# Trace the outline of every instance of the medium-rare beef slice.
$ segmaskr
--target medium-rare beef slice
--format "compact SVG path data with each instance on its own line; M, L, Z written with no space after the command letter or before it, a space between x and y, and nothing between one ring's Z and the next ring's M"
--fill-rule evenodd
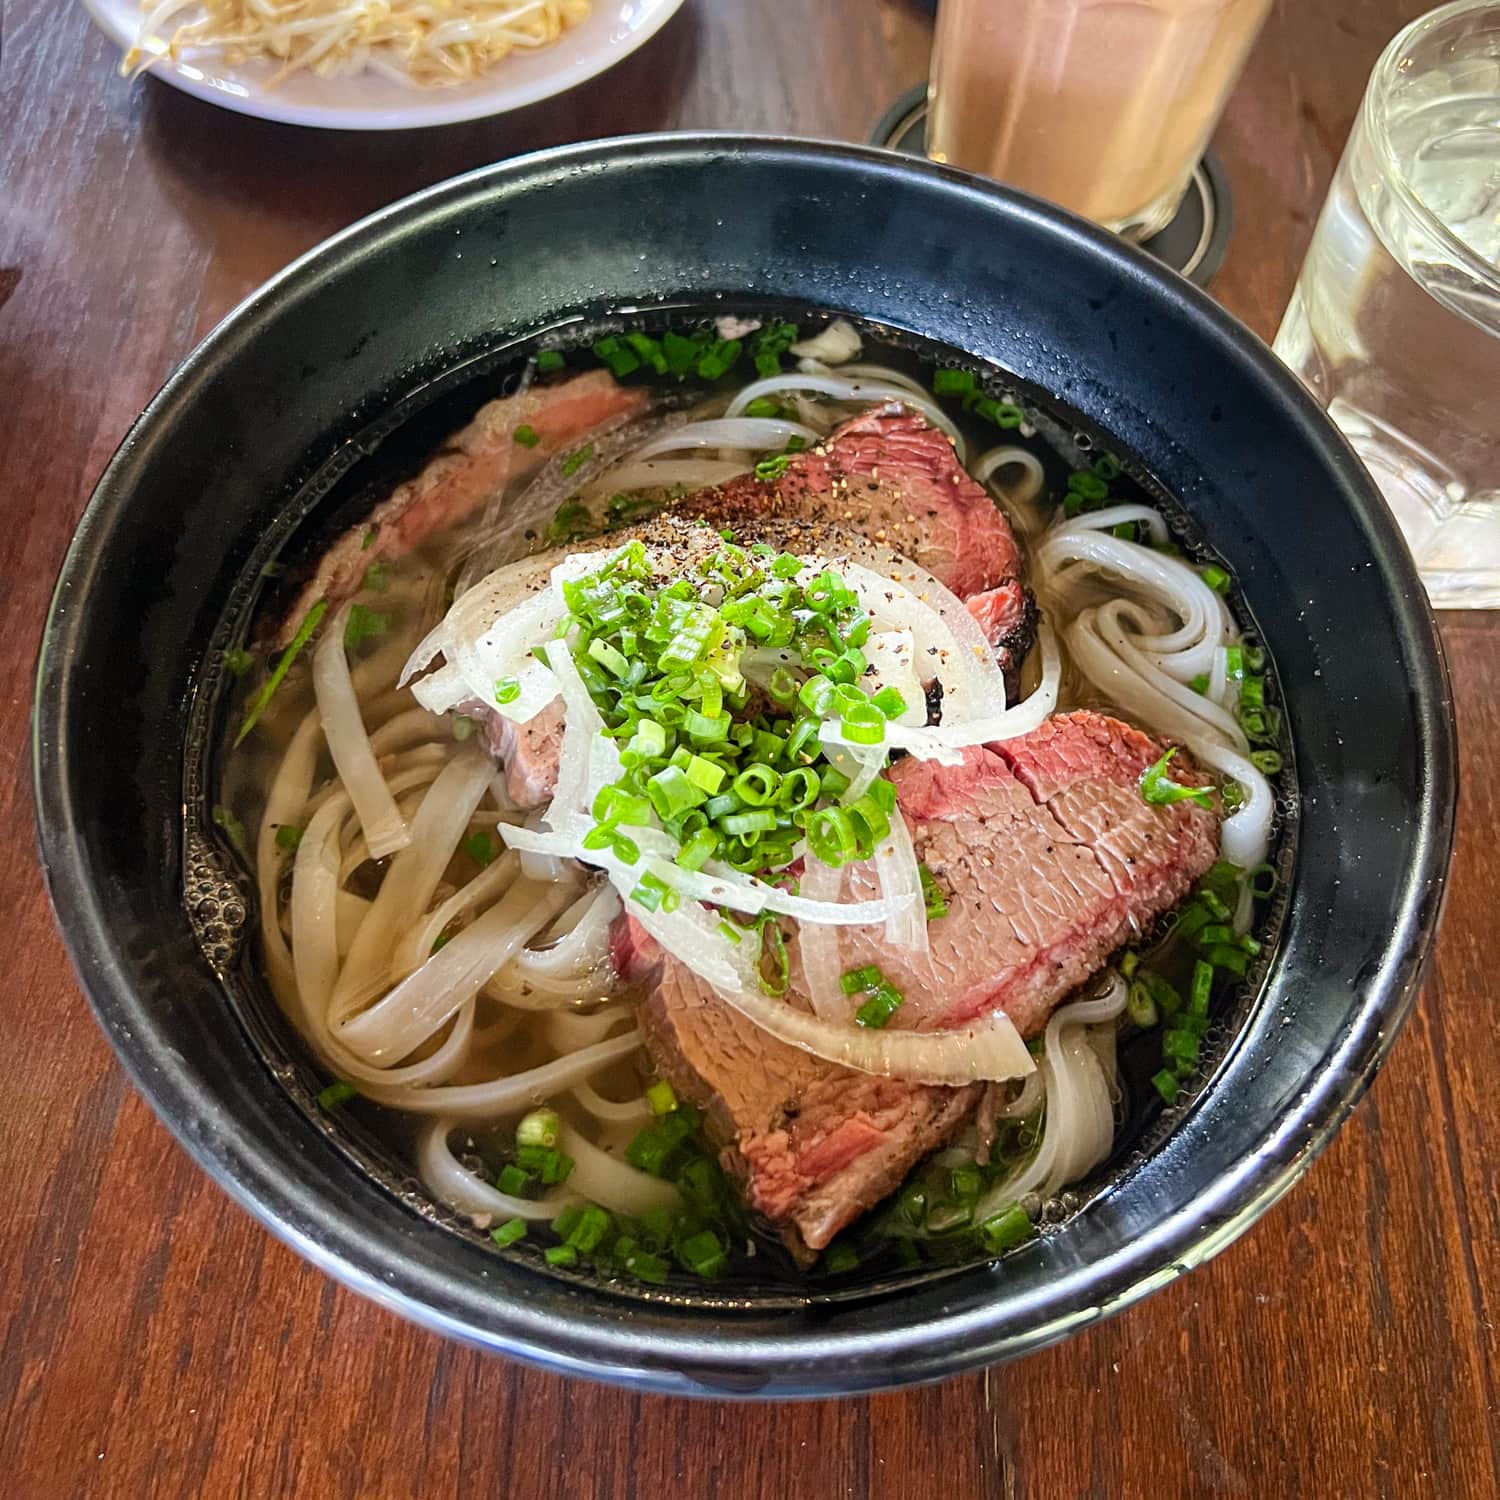
M1111 953L1178 901L1217 855L1217 815L1189 803L1152 808L1139 797L1139 775L1161 752L1147 736L1101 714L1077 713L1055 718L1030 735L992 748L969 750L958 767L904 759L891 772L917 851L947 893L948 915L930 924L931 963L887 947L878 929L843 930L839 963L844 970L876 962L907 996L891 1025L932 1027L958 1023L1000 1007L1026 1036L1040 1032L1055 1005L1099 968ZM922 1157L944 1142L974 1106L981 1090L936 1088L871 1077L818 1060L761 1033L669 955L660 959L641 1013L647 1044L665 1077L705 1108L728 1169L745 1185L747 1199L804 1259L891 1190ZM652 964L633 942L628 919L617 936L617 966L635 976ZM862 870L850 884L850 899L875 895L875 880ZM794 938L792 995L805 994Z
M782 1233L795 1256L807 1262L849 1223L896 1188L914 1164L943 1143L978 1101L979 1087L940 1088L875 1077L826 1063L766 1035L727 1005L683 965L668 957L640 1014L647 1047L662 1075L703 1109L726 1170L744 1186L750 1205Z
M408 554L428 538L466 521L509 485L573 445L582 435L645 410L648 398L644 391L622 387L605 371L594 371L554 384L532 386L522 392L485 403L466 427L453 436L414 478L400 485L359 525L340 536L321 557L314 572L299 591L280 628L276 644L285 646L308 611L321 597L332 607L356 593L370 566ZM516 430L528 426L537 439L528 445L515 441Z
M918 564L964 600L993 594L976 611L1007 669L1020 663L1029 649L1036 625L1035 605L1023 579L1021 555L1009 524L990 496L960 465L948 436L907 407L895 403L868 410L840 426L821 444L793 458L779 478L764 481L749 474L684 498L678 509L745 530L750 540L774 539L791 551L815 550L826 527L853 532Z

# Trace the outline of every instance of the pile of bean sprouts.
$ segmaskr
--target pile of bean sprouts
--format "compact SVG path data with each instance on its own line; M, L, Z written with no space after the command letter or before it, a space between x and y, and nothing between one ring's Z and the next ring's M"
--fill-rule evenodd
M549 46L590 15L593 0L156 0L148 0L135 42L124 58L122 72L134 73L158 61L215 54L231 66L257 61L273 66L272 86L300 71L328 78L369 73L415 87L469 83L512 53Z

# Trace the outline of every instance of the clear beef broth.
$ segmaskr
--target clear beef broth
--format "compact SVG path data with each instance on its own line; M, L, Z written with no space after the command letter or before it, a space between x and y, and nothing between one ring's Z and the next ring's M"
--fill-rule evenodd
M243 827L251 863L271 781L314 703L310 649L298 656L242 745L231 743L261 680L260 665L278 655L267 645L323 549L423 467L485 402L520 388L533 373L536 341L506 349L462 375L439 383L391 417L307 489L295 510L302 517L265 570L266 581L236 597L259 596L228 625L257 660L241 680L224 670L209 674L197 750L215 806L230 809L231 819L216 819L225 844ZM1109 481L1109 502L1139 502L1160 512L1186 557L1212 562L1207 545L1177 504L1115 444L1048 398L941 345L868 325L857 325L865 346L859 362L879 364L930 388L935 369L969 371L983 394L1024 411L1024 426L1006 429L954 400L943 404L973 453L1014 441L1042 465L1042 503L1002 507L1027 555L1028 537L1055 512L1045 499L1067 495L1070 476L1111 453L1123 470ZM855 1292L992 1256L963 1233L888 1234L900 1193L834 1243L859 1258L857 1267L828 1254L810 1272L795 1265L778 1238L751 1214L737 1214L723 1237L731 1242L728 1271L704 1282L672 1264L665 1279L643 1279L583 1261L553 1268L559 1275L604 1275L621 1292L755 1300ZM251 942L226 982L278 1072L340 1146L414 1208L471 1237L487 1236L485 1217L433 1199L416 1160L423 1119L359 1096L326 1108L316 1101L331 1076L271 994L264 943ZM1282 911L1276 896L1258 907L1254 929L1261 946L1243 978L1217 987L1200 1062L1176 1107L1167 1109L1151 1082L1164 1060L1160 1032L1124 1024L1118 1033L1116 1127L1108 1158L1039 1208L1043 1226L1065 1217L1166 1134L1248 1012L1272 950ZM441 615L478 528L463 525L380 567L355 600L384 623L350 652L352 664L376 663L389 691L410 648ZM664 407L712 416L752 374L746 362L721 380L651 381L647 371L630 372L626 384L647 384ZM458 1162L494 1177L516 1160L512 1110L504 1120L467 1126L451 1138ZM1185 993L1191 985L1196 950L1174 936L1167 917L1135 943L1140 963ZM549 1055L539 1020L525 1014L507 1030L490 1022L511 1069ZM1285 869L1292 856L1293 775L1289 755L1274 784L1278 805L1268 863ZM618 329L613 325L564 329L539 341L548 349L568 350L572 370L598 367L589 348ZM651 1077L634 1058L613 1062L591 1078L592 1088L607 1099L624 1099ZM668 328L691 330L724 312L719 306L620 320L619 325L659 337ZM1119 712L1076 672L1065 666L1058 708L1090 707ZM390 861L371 858L351 875L350 893L369 900L378 892ZM515 538L515 558L560 544L568 534L539 524ZM458 887L484 870L460 850L443 874L440 890ZM827 321L802 309L753 309L756 318L793 318L807 334ZM496 1253L537 1258L550 1244L544 1229ZM620 998L619 988L601 980L600 991L575 1006L582 1018ZM1041 669L1034 651L1018 674L1023 695L1035 686ZM914 1170L910 1182L934 1183L949 1167L928 1162ZM316 788L333 769L323 750L312 781ZM1263 668L1269 699L1276 701L1273 665ZM1254 629L1237 598L1232 606L1249 635Z

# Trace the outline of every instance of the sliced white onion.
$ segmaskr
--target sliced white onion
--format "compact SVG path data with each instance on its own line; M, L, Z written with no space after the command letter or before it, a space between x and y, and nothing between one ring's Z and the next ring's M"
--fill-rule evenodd
M877 628L909 630L913 639L915 672L926 681L929 672L943 682L945 716L977 717L1003 710L1007 701L1004 679L983 631L963 602L932 575L892 553L892 567L884 574L851 559L842 565L842 574Z
M874 851L873 862L882 897L888 908L884 935L886 941L903 952L919 959L926 958L930 951L928 926L918 864L908 826L898 806L891 816L889 833Z
M580 675L568 640L555 640L549 644L548 659L560 687L565 706L564 730L554 797L543 817L553 828L564 818L588 805L588 769L592 743L603 729L603 720Z
M789 353L798 358L815 360L827 365L841 365L858 358L862 350L862 342L859 333L846 319L837 318L813 337L791 344Z
M717 861L709 860L700 871L687 870L673 863L676 843L659 830L633 826L625 830L642 851L637 863L626 867L633 875L622 894L628 895L646 871L690 899L754 915L770 910L804 922L845 926L869 926L887 922L896 906L920 905L920 893L897 904L884 898L862 902L823 902L796 895ZM621 864L611 850L586 849L582 839L594 827L591 821L577 816L558 828L543 832L501 824L497 832L510 848L559 855L610 870Z
M632 455L600 477L586 493L593 498L606 498L614 494L665 489L691 491L723 484L749 471L749 465L742 462L705 458L686 460L658 459L640 462Z
M837 927L821 924L809 923L798 927L797 948L808 998L816 1015L824 1021L848 1024L852 1018L852 1004L841 988L840 939ZM846 872L827 865L809 853L805 858L800 886L804 896L822 903L836 903L840 900Z
M631 1100L619 1101L608 1099L599 1094L588 1082L580 1082L572 1091L580 1106L595 1118L610 1124L625 1125L636 1125L645 1123L653 1117L653 1111L650 1104L644 1096L638 1095Z
M694 422L670 430L649 441L629 456L632 463L648 460L660 454L698 448L733 449L761 452L783 447L790 438L796 437L808 444L816 442L820 434L799 423L773 418L738 417Z

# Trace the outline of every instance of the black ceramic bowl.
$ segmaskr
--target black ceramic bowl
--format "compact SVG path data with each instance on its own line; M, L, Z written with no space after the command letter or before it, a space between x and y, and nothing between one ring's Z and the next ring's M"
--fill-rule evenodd
M228 318L181 367L131 432L100 482L61 575L40 663L34 731L41 845L54 903L84 985L113 1046L160 1116L204 1168L273 1231L345 1283L436 1330L547 1365L671 1391L829 1393L925 1380L1039 1347L1126 1305L1227 1245L1299 1177L1369 1082L1406 1016L1436 919L1454 809L1453 747L1443 663L1421 587L1378 496L1347 446L1263 346L1192 288L1103 233L999 187L882 153L819 144L678 136L586 145L511 162L430 190L353 227L294 265ZM1280 943L1258 1002L1199 1100L1162 1146L1066 1225L992 1267L842 1300L782 1298L719 1307L625 1298L532 1273L422 1215L361 1170L280 1082L204 956L184 908L184 750L199 673L236 582L288 522L294 496L377 418L488 349L579 314L718 297L841 309L969 350L1060 398L1131 450L1181 499L1232 565L1280 669L1302 791L1299 846Z

